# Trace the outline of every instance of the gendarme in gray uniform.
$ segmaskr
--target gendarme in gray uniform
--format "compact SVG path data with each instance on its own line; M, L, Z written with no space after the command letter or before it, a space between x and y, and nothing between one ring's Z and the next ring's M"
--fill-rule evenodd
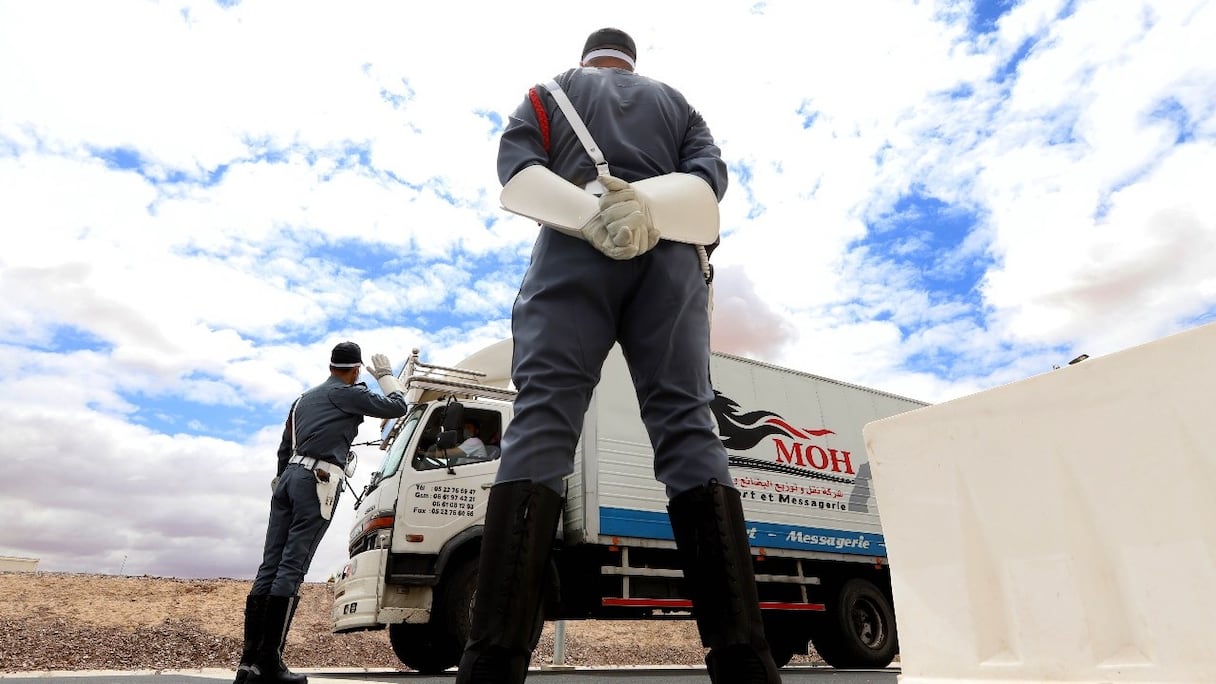
M695 246L662 240L651 250L630 260L612 260L586 242L551 229L541 229L512 314L514 344L513 379L518 390L514 416L504 436L498 482L532 480L564 494L562 479L572 471L574 450L583 425L583 417L609 349L618 340L628 361L655 456L655 473L671 496L714 480L731 483L725 450L715 433L710 409L708 292ZM708 182L720 200L727 187L727 168L704 120L673 87L623 69L586 67L569 70L555 79L573 103L605 157L614 176L630 182L674 172L694 173ZM580 187L596 178L595 166L548 91L537 86L514 113L500 141L498 172L503 184L525 167L539 163Z
M381 418L398 417L407 411L407 403L401 394L395 393L386 397L370 392L364 383L349 385L332 375L323 383L306 391L298 398L289 414L278 451L278 482L273 493L263 558L250 593L283 596L295 596L330 521L321 515L313 470L302 464L288 464L292 455L292 435L294 423L297 454L344 467L351 444L365 415Z

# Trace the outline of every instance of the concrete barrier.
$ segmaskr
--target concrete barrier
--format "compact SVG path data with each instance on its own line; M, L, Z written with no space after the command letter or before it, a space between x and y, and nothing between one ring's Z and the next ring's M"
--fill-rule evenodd
M901 650L902 682L1216 682L1216 372L1216 323L1110 355L1093 359L995 389L868 424L864 430L890 560Z

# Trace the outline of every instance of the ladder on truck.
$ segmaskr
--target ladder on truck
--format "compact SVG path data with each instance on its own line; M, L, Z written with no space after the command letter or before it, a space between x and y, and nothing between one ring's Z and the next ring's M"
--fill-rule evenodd
M470 369L444 366L422 362L419 348L414 348L402 370L397 376L404 386L407 403L414 404L440 398L513 400L516 394L514 389L485 384L477 381L487 376L486 372ZM402 420L394 420L392 428L381 439L381 450L386 449L396 437L403 424Z

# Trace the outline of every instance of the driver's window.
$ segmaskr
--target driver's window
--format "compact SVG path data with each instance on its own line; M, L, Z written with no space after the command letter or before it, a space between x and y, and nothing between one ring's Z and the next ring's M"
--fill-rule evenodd
M497 446L489 447L485 441L490 438L486 433L487 425L491 430L491 435L498 435L499 414L491 411L466 409L464 415L465 420L456 442L457 449L473 436L480 440L480 446L476 441L472 441L467 453L462 450L447 450L434 448L440 432L443 428L443 417L440 411L433 412L420 436L419 447L412 460L412 467L417 471L452 467L494 460L498 455Z
M419 438L417 450L413 456L412 463L413 468L420 471L447 467L447 459L442 450L433 449L443 428L443 412L438 410L432 412Z

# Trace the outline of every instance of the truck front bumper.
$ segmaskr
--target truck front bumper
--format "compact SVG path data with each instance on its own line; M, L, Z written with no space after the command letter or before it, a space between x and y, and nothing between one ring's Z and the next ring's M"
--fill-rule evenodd
M364 552L350 559L334 587L335 598L331 612L332 632L339 633L381 628L388 624L401 623L424 623L429 620L432 595L431 586L385 585L385 578L389 549L377 549Z

